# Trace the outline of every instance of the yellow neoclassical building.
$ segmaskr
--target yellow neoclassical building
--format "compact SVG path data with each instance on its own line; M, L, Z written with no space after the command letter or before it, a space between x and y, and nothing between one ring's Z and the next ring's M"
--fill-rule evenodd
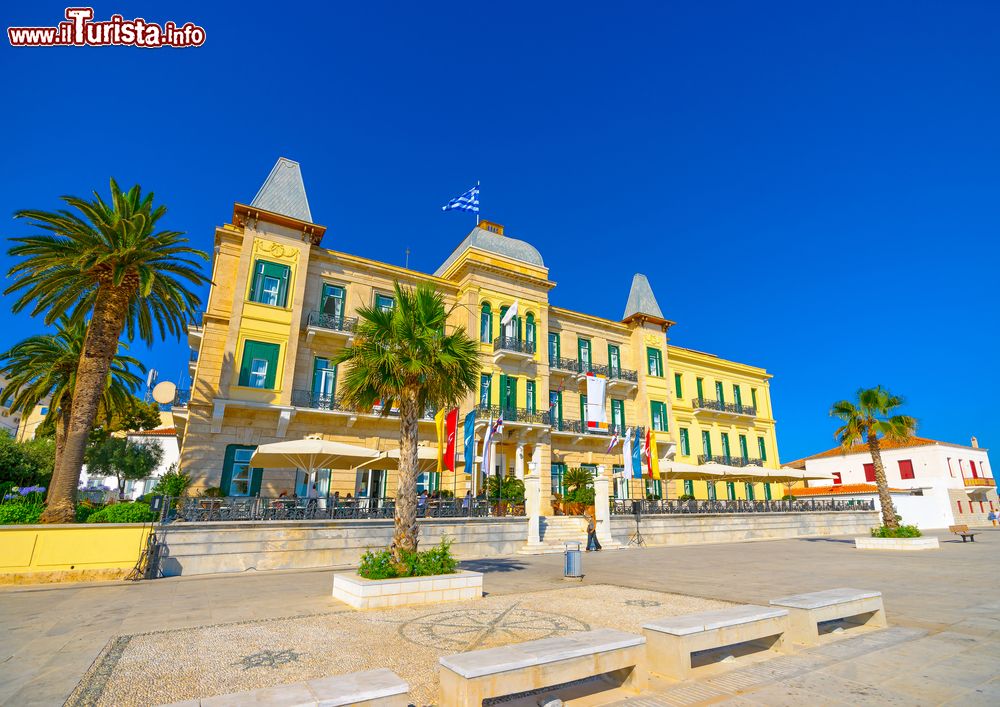
M181 468L193 477L193 490L218 486L226 496L306 495L306 473L293 469L253 469L247 464L257 445L317 436L387 452L398 447L398 418L348 409L340 404L334 354L352 341L358 306L393 307L393 284L431 283L455 307L451 321L479 339L482 374L479 387L460 408L461 417L477 408L477 460L488 420L504 414L503 432L496 439L491 474L540 474L543 500L562 489L564 472L577 466L613 476L615 497L778 499L786 492L780 484L639 479L614 475L623 464L621 443L608 452L610 433L636 426L654 431L660 460L692 466L708 463L776 468L779 457L769 391L769 374L763 369L668 344L671 322L661 311L646 276L635 274L619 321L549 305L549 293L555 286L540 252L527 242L507 235L500 224L482 221L457 246L433 274L422 273L324 247L324 227L313 222L298 163L281 158L251 203L235 203L232 222L216 229L211 289L201 324L190 331L192 386L180 394L173 411L181 439ZM390 469L329 469L318 474L317 493L391 498L396 474ZM606 377L608 429L594 430L585 423L588 372ZM458 474L422 473L419 488L465 495L473 475L464 473L460 444ZM420 423L421 444L434 445L436 429L430 416ZM517 302L517 315L501 333L501 317Z

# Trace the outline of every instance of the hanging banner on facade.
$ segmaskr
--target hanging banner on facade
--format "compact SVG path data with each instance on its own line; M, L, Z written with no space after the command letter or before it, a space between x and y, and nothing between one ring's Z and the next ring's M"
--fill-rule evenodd
M588 429L607 430L608 426L606 407L607 380L605 376L596 374L592 372L587 372L587 387L586 420Z
M475 429L476 415L475 408L465 416L463 434L464 440L464 455L465 473L472 474L475 462Z
M643 444L640 426L636 427L633 433L634 437L632 443L632 466L633 478L638 479L643 478L642 463L642 452Z
M437 463L436 472L441 473L444 467L445 439L445 419L446 411L442 409L435 414L434 419L436 433L437 447Z
M445 423L446 443L444 453L444 468L454 472L456 469L455 457L456 459L456 443L457 429L458 409L454 408L446 414Z

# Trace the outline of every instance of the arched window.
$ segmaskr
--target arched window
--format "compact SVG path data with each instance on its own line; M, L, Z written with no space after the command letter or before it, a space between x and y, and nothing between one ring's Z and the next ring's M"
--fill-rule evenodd
M527 313L525 321L525 342L533 349L536 342L536 332L535 319L533 313Z
M490 305L488 302L484 302L481 309L480 340L485 343L492 343L492 313Z

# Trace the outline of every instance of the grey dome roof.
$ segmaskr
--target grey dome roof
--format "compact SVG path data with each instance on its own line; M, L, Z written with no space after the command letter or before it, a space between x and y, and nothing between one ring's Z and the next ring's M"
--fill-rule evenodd
M645 275L638 273L634 275L623 318L623 321L636 314L642 314L660 319L664 318L647 279Z
M540 252L527 242L491 232L476 226L440 267L435 271L434 276L442 276L467 248L474 247L501 255L533 265L544 267L544 263Z
M280 156L250 205L268 211L312 223L312 218L303 182L299 163Z

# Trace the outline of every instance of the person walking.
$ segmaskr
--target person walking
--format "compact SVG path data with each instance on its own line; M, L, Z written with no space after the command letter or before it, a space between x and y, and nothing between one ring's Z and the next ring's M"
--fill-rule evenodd
M602 547L597 538L596 527L596 523L592 509L588 508L585 514L587 521L587 551L601 551Z
M998 523L998 517L995 511L991 509L987 517L991 522L994 527L997 527Z

